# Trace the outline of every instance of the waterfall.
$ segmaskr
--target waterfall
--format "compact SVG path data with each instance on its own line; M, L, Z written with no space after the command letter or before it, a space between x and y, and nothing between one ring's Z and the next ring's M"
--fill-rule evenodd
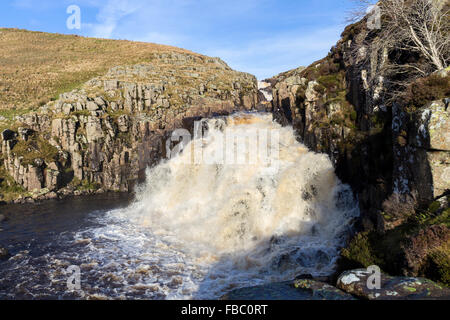
M185 130L176 130L169 144L171 158L148 170L146 182L136 190L136 198L130 205L112 210L94 210L81 220L74 219L72 214L51 216L59 223L75 224L59 234L49 233L46 241L26 240L24 249L6 262L0 272L0 278L11 280L11 285L0 288L0 295L12 296L25 294L35 297L49 297L86 299L212 299L220 297L232 289L290 280L300 274L327 275L332 273L341 248L351 231L353 219L359 215L358 206L349 187L339 182L328 156L314 153L298 142L291 127L282 127L273 121L271 114L237 114L232 116L205 120L197 123L193 131L195 137ZM67 291L67 269L70 265L80 270L81 290L74 292ZM41 255L30 252L46 253Z
M273 121L270 114L237 114L229 117L204 120L198 127L202 132L201 137L188 142L181 153L147 171L147 182L138 189L136 202L122 214L134 224L148 230L188 256L193 263L206 268L209 272L204 276L202 285L210 289L222 283L238 286L257 278L258 282L287 280L301 273L324 275L332 273L340 249L346 239L353 219L360 214L349 187L341 183L335 175L332 163L326 155L313 153L297 141L292 127L282 127ZM243 136L249 139L232 139Z

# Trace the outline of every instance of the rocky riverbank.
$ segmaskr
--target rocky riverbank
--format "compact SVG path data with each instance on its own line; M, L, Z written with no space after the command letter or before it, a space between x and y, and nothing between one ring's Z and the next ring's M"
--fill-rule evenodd
M381 273L379 289L369 289L368 283L372 283L369 277L373 274L364 269L358 269L344 272L339 278L335 286L321 280L316 280L311 277L302 276L292 282L275 283L267 285L249 288L238 289L231 292L222 297L223 300L450 300L450 289L424 278L404 277L392 277Z

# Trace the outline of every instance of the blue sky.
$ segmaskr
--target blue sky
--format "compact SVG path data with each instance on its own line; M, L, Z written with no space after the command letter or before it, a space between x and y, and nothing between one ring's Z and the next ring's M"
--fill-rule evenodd
M263 79L302 65L307 65L325 56L329 50L337 41L346 24L345 19L352 5L352 0L230 0L224 1L204 0L20 0L1 0L0 5L0 27L13 27L39 31L54 32L104 38L124 39L173 45L211 56L219 56L235 69L251 73ZM69 16L66 12L68 5L78 5L81 10L81 30L68 30L65 22Z

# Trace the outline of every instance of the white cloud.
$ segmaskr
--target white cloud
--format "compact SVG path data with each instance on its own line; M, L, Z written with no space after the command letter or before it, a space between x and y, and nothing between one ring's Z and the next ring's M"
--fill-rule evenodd
M106 5L100 7L100 10L97 16L97 23L94 23L87 25L91 29L87 32L92 36L102 38L111 38L113 34L117 27L120 20L134 13L143 6L144 2L140 1L116 0L110 0L106 2Z

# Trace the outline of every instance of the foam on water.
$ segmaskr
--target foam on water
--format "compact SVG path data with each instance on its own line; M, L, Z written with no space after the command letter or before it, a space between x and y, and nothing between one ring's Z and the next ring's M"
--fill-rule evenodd
M75 264L81 265L83 289L78 298L117 298L194 299L217 298L233 288L257 285L274 281L290 280L299 274L327 275L332 273L340 249L349 233L352 221L359 213L350 188L340 183L327 156L313 153L297 141L291 127L282 127L275 123L270 115L262 114L247 115L239 114L231 117L207 120L202 126L208 128L206 137L192 141L181 154L147 171L147 183L139 187L135 202L125 209L114 210L101 217L94 217L102 226L82 230L60 241L74 244L66 252L47 257L49 261L70 261L62 265ZM278 131L279 143L270 145L270 152L260 157L251 165L192 163L193 151L200 149L204 155L220 154L224 147L220 142L229 129L238 129L244 132L257 128L264 132ZM56 267L49 271L53 279L64 279Z

